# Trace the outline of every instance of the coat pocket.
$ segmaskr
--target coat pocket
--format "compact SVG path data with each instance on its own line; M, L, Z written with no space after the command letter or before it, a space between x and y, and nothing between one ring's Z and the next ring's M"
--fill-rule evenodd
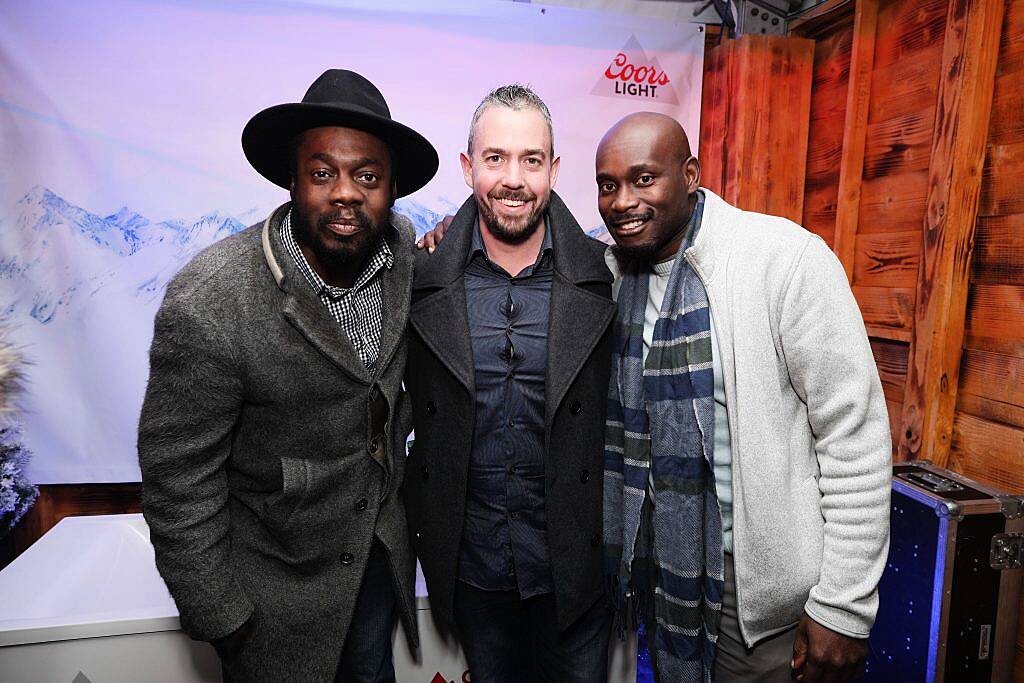
M268 499L266 506L268 515L273 526L280 530L286 528L295 511L302 503L308 490L309 466L308 461L304 459L281 456L280 463L282 478L282 487L280 491Z

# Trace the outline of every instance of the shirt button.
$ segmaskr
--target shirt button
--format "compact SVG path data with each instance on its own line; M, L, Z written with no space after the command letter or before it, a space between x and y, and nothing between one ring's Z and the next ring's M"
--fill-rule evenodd
M510 514L510 518L514 520L518 519L518 512L511 512Z
M351 565L354 560L354 556L350 553L345 552L340 556L340 560L343 565Z
M514 464L509 464L506 469L508 473L515 474L517 471L517 466Z
M508 427L513 428L515 427L515 423L514 419L510 418L507 420Z
M581 483L585 484L589 481L590 475L588 470L585 469L580 472L579 478Z
M364 511L368 508L368 502L365 498L359 500L356 504L354 509L359 512Z

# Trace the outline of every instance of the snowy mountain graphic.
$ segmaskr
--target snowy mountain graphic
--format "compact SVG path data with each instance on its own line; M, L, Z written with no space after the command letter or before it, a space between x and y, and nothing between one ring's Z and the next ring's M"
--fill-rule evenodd
M17 201L0 208L0 313L10 324L11 339L30 361L24 405L26 439L43 464L54 454L63 454L67 460L59 480L121 481L138 479L134 454L139 412L149 372L148 354L155 315L169 280L202 249L265 218L265 212L255 209L236 215L214 210L196 218L158 220L125 206L110 214L77 206L46 187L36 186ZM402 199L396 209L410 218L421 236L456 207L440 199L435 211L411 200Z
M250 211L240 218L215 209L195 220L172 219L155 222L126 206L105 217L74 205L45 187L36 186L17 202L14 212L0 220L0 307L0 313L16 319L25 317L46 325L59 317L81 311L89 300L108 297L114 300L137 299L151 317L170 279L199 251L261 219ZM442 200L442 214L404 197L396 205L396 210L412 220L418 236L433 228L447 213L455 213L456 207Z

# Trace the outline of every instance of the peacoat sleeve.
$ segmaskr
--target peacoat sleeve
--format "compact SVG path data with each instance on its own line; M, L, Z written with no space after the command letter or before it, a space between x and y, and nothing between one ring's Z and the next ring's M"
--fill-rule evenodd
M883 571L888 551L891 474L891 441L884 395L860 311L838 259L819 237L811 237L795 263L781 303L780 335L791 384L806 406L820 472L818 483L821 511L824 521L824 547L819 582L811 590L804 609L809 616L830 629L849 636L867 638L878 606L877 585Z
M143 482L142 510L149 526L158 568L179 608L182 629L197 640L214 640L232 633L249 619L254 608L231 570L227 470L232 432L242 404L242 379L232 357L232 347L217 326L218 316L197 303L194 297L176 295L170 290L157 315L150 355L150 375L139 424L138 450Z

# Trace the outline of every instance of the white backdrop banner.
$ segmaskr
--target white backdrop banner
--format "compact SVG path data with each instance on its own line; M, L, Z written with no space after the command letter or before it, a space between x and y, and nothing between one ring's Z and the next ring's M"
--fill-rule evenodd
M187 0L38 0L0 5L0 245L0 312L16 325L15 338L32 361L25 407L25 440L34 453L30 474L38 484L139 481L135 432L146 380L153 318L169 279L200 249L261 219L288 196L249 168L238 141L246 120L266 106L300 99L310 83L327 68L348 68L364 74L381 89L395 118L423 133L439 149L441 168L432 183L396 205L423 232L469 196L458 163L474 108L491 88L511 82L529 82L550 107L562 167L557 189L585 229L601 234L593 167L596 144L608 126L631 111L654 110L677 117L697 144L704 37L702 25L576 9L509 2L427 3L195 1Z

